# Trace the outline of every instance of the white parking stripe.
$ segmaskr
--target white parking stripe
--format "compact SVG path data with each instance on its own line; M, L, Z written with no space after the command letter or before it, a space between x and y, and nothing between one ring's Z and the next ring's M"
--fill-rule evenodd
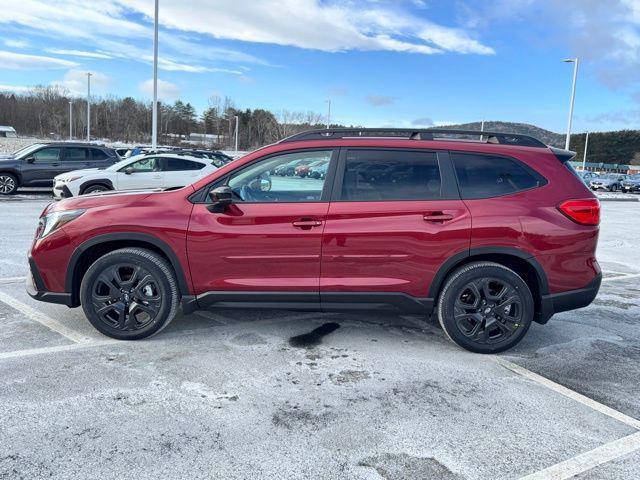
M37 322L76 343L94 342L92 338L84 335L70 328L27 305L1 291L0 292L0 301L22 313L30 319Z
M633 434L605 444L594 449L544 469L521 478L521 480L561 480L568 479L608 462L629 454L640 449L640 432Z
M589 407L621 422L640 430L640 420L638 420L570 389L511 362L501 357L494 357L495 361L506 368L562 395Z
M621 280L625 280L631 278L635 278L640 277L640 274L626 274L628 275L613 277L607 277L602 279L603 282Z
M5 284L23 282L26 280L26 277L3 277L5 278L0 278L0 284Z
M86 342L63 345L59 346L35 348L6 352L0 352L0 360L36 355L52 353L65 352L83 348L88 348L101 346L121 342L117 340L103 340L105 341Z

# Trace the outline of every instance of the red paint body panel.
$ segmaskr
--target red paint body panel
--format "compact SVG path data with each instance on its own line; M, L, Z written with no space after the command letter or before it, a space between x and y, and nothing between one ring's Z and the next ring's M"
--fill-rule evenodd
M211 213L202 205L195 205L189 227L188 240L188 251L191 261L194 290L196 294L217 290L260 291L296 291L317 292L319 287L321 240L324 223L306 230L293 226L293 222L306 218L313 219L318 222L324 222L329 204L322 202L307 203L253 204L235 204L225 213Z
M459 200L440 200L434 201L344 202L333 202L330 206L323 237L322 258L321 291L330 292L370 291L375 292L399 292L421 298L427 297L428 287L436 272L445 261L453 255L469 249L471 218L463 202ZM438 223L426 222L423 215L441 211L452 216L454 220Z

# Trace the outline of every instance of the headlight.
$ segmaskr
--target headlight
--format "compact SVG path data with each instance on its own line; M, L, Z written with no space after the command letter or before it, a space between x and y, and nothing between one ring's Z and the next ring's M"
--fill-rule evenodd
M57 180L61 182L62 183L68 183L79 179L83 177L79 176L74 176L76 177L72 177L60 178Z
M41 217L36 234L36 238L43 238L60 228L64 225L77 218L86 211L82 209L76 210L56 211Z

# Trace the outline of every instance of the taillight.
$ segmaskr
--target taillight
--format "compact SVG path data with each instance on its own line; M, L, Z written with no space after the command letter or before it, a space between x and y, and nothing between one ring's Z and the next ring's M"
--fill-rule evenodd
M600 204L598 200L594 198L590 199L584 199L568 200L561 203L557 207L563 214L576 223L583 225L598 226L600 219Z

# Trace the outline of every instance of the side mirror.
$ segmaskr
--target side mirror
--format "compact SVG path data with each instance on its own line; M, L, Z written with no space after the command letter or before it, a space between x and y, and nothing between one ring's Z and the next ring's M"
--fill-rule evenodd
M27 163L33 163L35 162L35 158L34 156L30 156L25 159Z
M127 175L132 175L130 174L134 173L134 169L132 167L128 167L124 169L124 173Z
M215 213L219 213L223 212L228 206L232 204L233 200L233 192L231 188L227 186L222 186L214 189L209 192L209 197L213 203L207 206L207 208L210 212Z

